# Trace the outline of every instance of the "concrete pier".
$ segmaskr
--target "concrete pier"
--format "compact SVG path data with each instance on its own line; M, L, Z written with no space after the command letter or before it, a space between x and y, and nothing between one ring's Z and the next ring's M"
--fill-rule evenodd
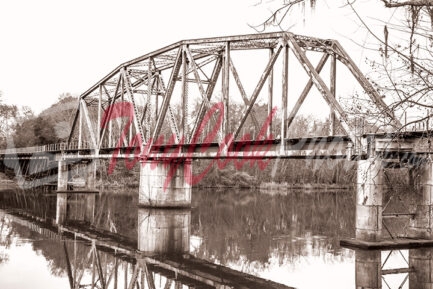
M429 289L433 288L433 248L424 248L422 249L414 249L409 251L409 266L413 269L409 274L409 289Z
M139 205L146 207L171 207L175 208L191 206L191 185L192 181L191 170L191 160L172 160L164 162L156 160L146 161L141 163L140 172L139 199Z
M68 165L66 161L67 160L59 160L58 165L58 181L57 190L60 191L65 191L68 189L69 173Z
M362 288L377 289L382 288L382 281L381 258L381 251L371 251L357 250L355 253L355 280L356 288Z
M86 188L89 190L95 190L96 186L96 172L97 164L98 160L96 159L89 162L86 167L87 171L86 180Z
M94 223L96 194L92 193L57 193L56 204L56 224L61 225L67 223L68 221L77 222Z
M191 211L188 209L162 209L140 208L138 210L138 250L150 254L183 253L188 253L190 244L190 231Z
M357 185L356 202L356 238L358 239L370 241L377 241L381 239L382 235L382 210L383 188L383 170L382 163L380 158L368 158L370 159L358 161Z
M432 213L433 205L433 163L431 160L427 160L418 168L419 172L419 186L417 190L415 190L415 216L410 222L409 236L413 238L432 239L433 219L433 211Z

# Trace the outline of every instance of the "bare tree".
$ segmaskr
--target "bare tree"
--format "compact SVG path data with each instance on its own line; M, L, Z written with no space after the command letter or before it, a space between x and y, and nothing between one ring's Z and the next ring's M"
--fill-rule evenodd
M406 126L423 123L424 128L429 125L428 121L432 114L430 110L433 106L433 60L433 0L374 0L383 4L383 9L393 9L393 20L383 21L376 18L376 22L383 24L383 30L379 31L377 27L371 28L367 20L371 17L357 10L357 0L339 0L341 9L350 9L354 16L352 20L358 22L366 29L369 37L363 42L358 44L367 49L377 51L376 57L368 59L371 69L368 76L376 86L377 89L387 96L387 104L402 117L407 113L418 116L410 121L405 121ZM267 19L265 19L258 25L252 27L261 32L270 26L276 26L283 30L287 30L283 23L289 26L285 21L299 11L294 8L310 6L315 9L319 1L315 0L283 0ZM314 13L321 13L316 8ZM328 0L321 0L324 4Z

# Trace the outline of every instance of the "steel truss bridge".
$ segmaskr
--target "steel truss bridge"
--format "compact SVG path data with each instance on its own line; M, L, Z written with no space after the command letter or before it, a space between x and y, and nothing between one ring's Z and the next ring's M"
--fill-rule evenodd
M4 156L67 151L67 157L76 158L77 152L81 158L111 157L113 153L120 158L133 155L148 159L157 158L285 158L297 157L330 158L364 156L385 141L399 139L383 150L401 150L402 140L405 152L407 147L415 147L413 139L419 140L423 132L401 132L402 125L338 41L301 36L286 32L271 33L186 40L175 43L121 64L92 86L79 97L79 102L67 143L33 148L8 149L0 152ZM361 88L381 117L382 126L395 133L377 133L366 135L354 117L336 97L340 74L344 75L346 82L350 74L354 83ZM330 108L331 129L319 137L290 138L290 129L297 114L314 86ZM298 83L301 75L305 76L305 84L301 90L299 83L291 84L295 79ZM296 67L296 71L289 70L289 59ZM297 100L289 109L288 99ZM342 130L337 136L336 129ZM322 71L327 66L327 72Z

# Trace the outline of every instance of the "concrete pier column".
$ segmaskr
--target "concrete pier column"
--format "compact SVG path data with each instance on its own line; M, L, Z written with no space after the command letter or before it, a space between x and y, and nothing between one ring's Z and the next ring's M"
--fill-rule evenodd
M58 181L57 190L60 191L66 191L68 186L69 174L68 165L66 161L67 160L59 160L58 163Z
M86 185L87 189L90 190L94 190L96 187L96 176L97 160L93 160L88 163L86 167L87 168Z
M409 289L429 289L433 288L433 248L424 248L422 249L415 249L409 250L409 267L413 269L413 271L409 273Z
M147 160L141 163L140 172L139 199L139 205L147 207L191 207L191 182L192 178L191 173L191 160L171 160L169 161Z
M191 213L190 209L164 209L138 208L138 250L149 254L184 253L188 253L190 244L190 229Z
M376 241L381 239L382 223L382 209L383 187L383 172L382 163L380 158L368 158L370 159L358 161L357 185L356 202L356 238L358 239L370 241Z
M429 160L422 164L419 169L420 178L419 179L419 186L414 195L415 199L415 216L410 222L409 237L432 239L433 219L433 173L433 162Z
M96 194L92 193L57 193L56 216L56 224L61 225L66 223L67 221L92 223L94 222L95 210Z
M56 198L56 223L57 225L61 225L65 223L67 216L67 193L57 193Z
M355 253L355 278L356 288L362 288L377 289L382 288L382 282L381 259L381 251L371 251L357 250Z

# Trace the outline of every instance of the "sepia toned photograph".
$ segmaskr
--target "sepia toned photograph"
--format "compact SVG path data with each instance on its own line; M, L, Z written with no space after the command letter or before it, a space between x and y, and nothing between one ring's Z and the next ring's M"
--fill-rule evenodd
M433 289L433 0L172 0L12 1L0 0L0 289L317 289Z

